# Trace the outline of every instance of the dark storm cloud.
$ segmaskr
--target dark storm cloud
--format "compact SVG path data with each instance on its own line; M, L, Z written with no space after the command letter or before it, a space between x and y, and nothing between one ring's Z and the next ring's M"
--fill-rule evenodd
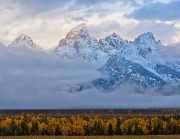
M180 5L180 1L176 0L178 1L173 1L169 3L159 3L161 2L154 3L150 3L141 7L138 9L133 11L131 14L127 15L129 17L141 20L179 20L180 18L180 11L179 13Z

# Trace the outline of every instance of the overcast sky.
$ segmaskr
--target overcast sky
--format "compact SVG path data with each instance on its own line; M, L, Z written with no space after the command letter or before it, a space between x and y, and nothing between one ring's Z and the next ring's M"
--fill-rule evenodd
M18 35L22 34L26 34L32 37L36 44L46 49L53 47L58 45L59 40L63 38L70 29L77 25L82 23L86 23L88 27L89 33L94 37L100 38L108 35L114 32L118 33L121 37L125 39L132 40L139 35L143 33L148 31L153 32L156 38L161 40L164 44L171 45L176 45L180 43L180 0L0 0L0 39L3 43L8 44L15 39Z

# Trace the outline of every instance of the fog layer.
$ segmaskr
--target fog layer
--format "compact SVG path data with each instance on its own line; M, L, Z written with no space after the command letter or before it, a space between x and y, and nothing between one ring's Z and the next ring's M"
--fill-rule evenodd
M158 92L150 90L142 91L144 89L140 89L137 92L137 88L132 86L122 86L112 91L108 92L94 88L88 89L80 92L72 93L68 92L69 85L73 86L79 83L89 83L93 80L98 78L102 76L93 66L78 59L73 59L69 60L47 53L39 51L31 50L23 48L13 48L9 49L5 48L2 53L0 59L0 109L16 109L20 108L27 109L38 109L45 108L43 109L52 108L56 109L61 108L134 108L171 107L180 107L180 102L179 104L180 97L179 93L172 93L175 91L171 90L166 92L164 91Z

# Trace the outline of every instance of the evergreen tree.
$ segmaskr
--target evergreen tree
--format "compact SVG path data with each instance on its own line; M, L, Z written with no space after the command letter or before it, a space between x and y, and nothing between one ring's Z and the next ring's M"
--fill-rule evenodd
M127 135L132 135L133 134L132 131L132 126L129 124L128 126Z
M92 132L93 130L93 135L104 135L105 131L105 129L101 121L95 121L93 128Z
M32 123L32 127L31 131L32 135L37 135L38 133L38 125L37 121L33 122Z
M113 127L111 122L110 121L108 128L108 134L110 135L114 135L114 132Z
M148 130L150 135L154 134L152 132L152 122L150 117L148 123L147 128Z
M10 134L14 136L21 135L22 133L21 127L20 127L15 124L14 117L11 122L11 127L9 128L9 132L12 132Z
M21 123L22 135L29 135L30 133L29 132L29 128L26 121L22 121Z
M58 125L56 126L55 135L62 135L62 131L60 126Z
M122 135L122 132L120 127L121 123L121 119L119 118L118 117L115 130L115 134L118 135Z
M87 126L84 126L85 134L85 136L90 136L91 134L92 129L89 125L85 125Z
M41 135L50 135L49 130L45 128L44 127L41 133Z

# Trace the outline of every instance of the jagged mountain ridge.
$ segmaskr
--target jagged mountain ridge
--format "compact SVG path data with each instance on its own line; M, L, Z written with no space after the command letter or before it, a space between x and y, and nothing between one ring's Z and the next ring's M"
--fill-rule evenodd
M78 83L78 87L72 87L72 90L82 90L94 86L106 89L113 88L122 84L132 84L139 85L145 87L159 87L167 85L177 85L180 81L180 61L178 58L170 57L164 57L161 52L164 47L159 40L156 40L153 34L150 32L145 33L136 38L134 41L130 41L124 40L119 36L115 33L112 34L102 39L97 40L89 35L86 24L81 24L74 28L68 33L64 39L60 40L59 44L51 53L56 54L62 57L74 58L77 57L89 62L94 62L100 65L99 71L105 76L102 78L96 79L91 82L93 83ZM15 47L20 46L34 49L39 48L30 37L26 35L20 35L16 40L9 45L9 47Z
M98 40L91 37L88 32L86 24L82 24L72 29L66 36L66 38L62 39L57 47L54 52L61 56L68 56L72 58L77 56L82 58L82 59L91 61L92 60L100 61L101 58L103 64L99 71L103 73L106 77L108 74L108 78L103 78L95 80L91 83L95 86L105 88L110 88L121 84L128 83L139 85L146 87L151 86L163 86L167 84L172 84L170 85L178 84L180 80L180 60L172 57L169 59L168 57L166 58L160 53L164 46L161 44L160 40L156 40L152 32L148 32L143 34L137 37L134 41L130 41L124 40L119 36L115 33L108 36L103 39ZM102 57L98 57L99 54Z
M18 36L9 46L10 47L21 47L19 46L24 47L35 47L36 45L33 41L31 37L27 35L21 34L23 35Z
M87 28L86 24L82 24L75 27L68 33L64 39L60 40L59 45L54 49L54 53L60 56L67 57L72 57L70 58L76 57L80 57L81 59L90 61L94 61L104 64L110 57L112 55L116 53L117 49L120 49L126 42L127 41L123 41L117 34L113 33L112 35L108 36L104 39L100 39L99 41L96 39L90 36L87 30Z
M27 55L30 59L29 54L36 55L40 55L45 54L46 56L47 52L47 51L42 49L42 48L37 45L36 44L30 36L23 34L19 36L13 41L8 45L3 45L5 44L0 43L0 56L5 57L9 57L13 55L14 57L16 54L16 57L21 57L23 60L23 57Z
M130 42L125 46L123 50L119 51L107 61L105 65L99 70L108 75L110 76L107 78L102 78L97 80L93 82L94 85L100 87L107 88L120 85L121 84L126 84L128 83L133 84L140 85L144 87L161 87L167 85L175 85L179 84L180 80L180 75L179 64L178 59L174 58L169 59L168 57L166 58L161 55L161 49L163 49L163 46L160 41L156 41L152 33L148 32L141 35L132 42Z
M61 56L73 57L76 56L82 57L84 59L93 60L97 60L97 52L98 46L97 48L98 43L96 39L90 37L90 36L86 28L86 25L84 24L82 24L74 28L68 33L64 39L60 40L58 47L55 49L55 53L56 53Z

